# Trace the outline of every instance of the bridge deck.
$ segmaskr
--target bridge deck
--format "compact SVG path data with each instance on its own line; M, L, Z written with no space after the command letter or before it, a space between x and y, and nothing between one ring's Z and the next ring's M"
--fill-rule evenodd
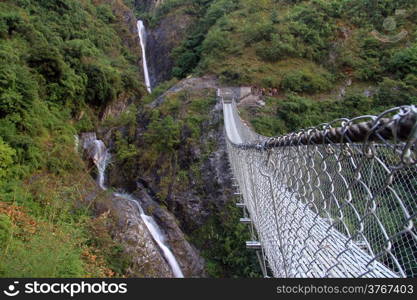
M280 270L280 274L273 274L277 276L284 274L289 277L392 277L399 277L396 273L381 263L373 259L373 257L346 236L337 230L327 221L316 214L301 201L296 193L288 192L285 186L276 187L274 192L279 200L279 203L275 203L279 216L275 216L272 209L262 209L262 214L256 215L257 210L253 198L258 197L270 197L266 195L253 195L253 192L245 190L245 183L249 185L247 181L249 174L243 174L239 184L245 202L260 237L260 240L264 247L269 264L275 264L274 269ZM235 119L234 104L223 102L225 128L228 139L235 144L241 144L245 138L239 134L239 126L241 121ZM258 185L266 184L258 173L255 179ZM290 220L281 216L292 216ZM234 166L235 171L240 166ZM266 228L270 230L261 230Z

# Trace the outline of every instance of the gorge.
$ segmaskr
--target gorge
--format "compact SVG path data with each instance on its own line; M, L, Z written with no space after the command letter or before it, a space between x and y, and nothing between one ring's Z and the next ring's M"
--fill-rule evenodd
M122 191L120 191L112 194L116 198L123 199L128 201L134 205L137 209L143 222L154 240L159 247L172 270L174 277L180 278L184 277L182 272L175 257L169 248L165 243L165 237L157 224L152 217L146 215L140 204L139 200L128 194ZM83 144L83 148L87 151L89 156L93 161L97 168L97 183L101 189L106 190L105 181L106 168L110 161L111 157L107 149L102 141L96 139L95 133L85 133L82 138Z

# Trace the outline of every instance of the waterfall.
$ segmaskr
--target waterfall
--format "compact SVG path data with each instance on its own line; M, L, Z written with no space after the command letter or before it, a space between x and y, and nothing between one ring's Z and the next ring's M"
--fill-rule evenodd
M184 277L177 261L175 257L169 248L165 245L165 238L161 231L159 227L153 218L145 214L137 199L133 198L131 195L123 193L115 193L114 196L123 199L127 200L137 207L137 208L140 213L142 219L151 235L162 251L164 256L171 268L175 277L178 278L182 278Z
M94 149L96 149L94 158L93 159L98 171L97 182L100 188L104 190L108 190L104 183L105 177L105 171L107 167L110 158L110 154L109 154L107 149L104 144L101 140L95 140L94 143Z
M107 167L108 163L110 159L110 155L106 147L102 141L98 140L95 133L84 133L82 137L84 150L87 151L88 154L97 168L98 173L97 176L97 183L101 189L105 190L107 189L104 182L105 180L105 171Z
M125 193L114 193L115 197L127 200L134 205L138 209L140 216L152 237L159 247L172 270L175 277L180 278L184 277L177 261L174 255L165 242L165 237L157 224L153 218L145 214L143 209L140 205L138 200L134 198L130 195ZM86 150L96 166L98 171L97 182L101 189L108 190L104 183L105 179L105 172L110 159L110 155L106 147L102 141L96 139L95 133L83 134L83 139L84 143L83 146Z
M138 20L137 23L138 32L141 46L142 50L142 56L143 66L145 81L146 86L149 93L153 92L152 91L149 74L147 62L146 53L146 29L143 22L144 21Z

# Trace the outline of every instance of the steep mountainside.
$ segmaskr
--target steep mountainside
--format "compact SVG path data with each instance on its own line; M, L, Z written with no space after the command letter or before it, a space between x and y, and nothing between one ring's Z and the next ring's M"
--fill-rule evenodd
M116 236L119 231L116 221L117 212L112 207L112 200L97 188L86 166L75 149L74 136L81 131L92 130L98 125L100 116L118 114L117 108L138 100L143 94L142 75L138 67L140 54L136 33L130 30L135 27L135 20L131 10L120 1L104 1L46 0L38 1L20 0L0 2L0 202L0 275L12 277L28 276L41 277L70 277L123 276L129 268L137 276L147 276L134 269L129 257L124 256L124 247Z
M233 209L230 176L227 170L222 122L215 99L215 89L221 85L248 86L253 90L255 101L246 101L250 106L241 105L241 111L260 134L274 135L317 124L337 118L380 112L392 106L417 103L416 42L416 0L390 1L340 0L287 1L283 0L209 0L205 1L167 0L157 6L137 6L137 15L146 21L150 38L147 47L151 67L157 73L164 74L153 83L161 83L151 95L144 98L144 105L139 107L138 120L131 131L127 130L115 137L115 149L122 163L116 168L124 182L143 182L155 200L175 214L183 231L187 233L206 259L206 268L210 276L256 276L256 265L250 253L242 248L247 229L237 224L240 211ZM168 37L175 37L174 43Z
M154 225L186 277L260 277L256 254L245 249L245 243L250 237L248 227L238 222L243 212L234 206L235 198L227 157L221 108L215 90L223 86L245 87L253 94L240 105L241 113L260 134L277 135L337 118L380 112L389 107L417 103L417 0L49 0L3 0L0 6L0 276L80 277L174 277L169 260L147 226ZM153 92L148 94L143 82L142 58L136 23L137 19L143 20L147 28L146 49ZM98 169L99 161L89 147L99 143L112 155L104 171ZM93 181L99 175L104 175L105 190ZM82 152L85 137L94 137L94 142Z
M267 135L280 134L340 117L371 113L378 113L391 106L416 103L416 10L417 2L413 0L392 1L354 0L325 0L303 1L269 0L256 1L250 0L223 0L201 1L176 0L164 2L152 15L144 15L151 26L158 26L171 13L179 11L191 17L198 16L179 46L170 53L175 62L171 75L181 78L194 74L199 75L208 74L216 75L224 84L252 86L255 92L263 95L266 107L248 109L247 116L258 131ZM301 119L296 114L304 114Z

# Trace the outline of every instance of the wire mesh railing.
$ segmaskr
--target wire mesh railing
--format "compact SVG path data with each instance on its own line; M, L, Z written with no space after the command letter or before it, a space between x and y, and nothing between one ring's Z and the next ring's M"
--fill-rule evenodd
M390 110L378 116L368 116L352 119L343 119L277 138L269 138L258 135L242 122L234 101L223 103L229 158L234 176L238 184L242 198L260 242L265 263L274 277L417 277L417 231L415 226L417 219L417 110L413 105Z

